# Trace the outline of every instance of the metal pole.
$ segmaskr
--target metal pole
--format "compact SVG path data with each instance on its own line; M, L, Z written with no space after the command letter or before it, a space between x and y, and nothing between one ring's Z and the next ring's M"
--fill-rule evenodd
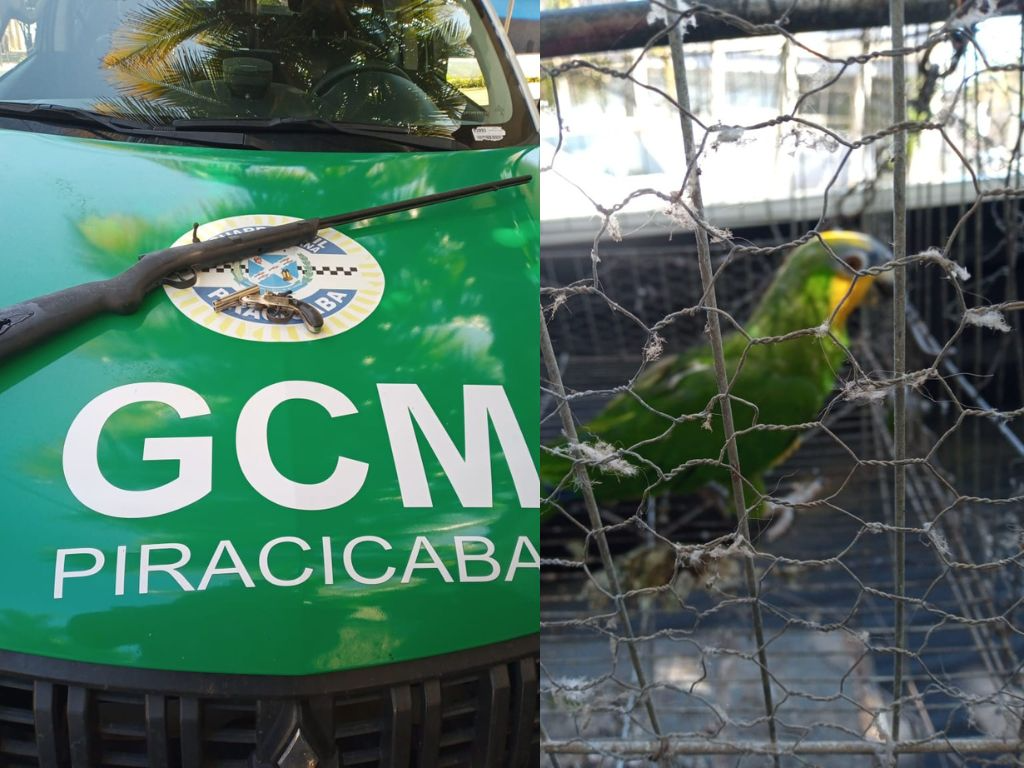
M707 318L707 328L712 350L727 452L731 476L731 485L740 536L752 546L734 424L718 309L707 230L698 225L695 230L699 266ZM691 107L685 64L682 27L677 17L675 25L670 28L669 37L677 100L681 107L680 116L689 188L693 206L699 221L704 221L705 214L699 177L696 166L697 158L692 122L690 117ZM759 598L759 588L751 557L744 557L743 563L746 586L751 599L752 620L770 742L774 743L777 736L771 682L765 645L763 620ZM779 765L777 754L773 762ZM674 4L678 12L678 1Z
M903 652L906 642L905 616L906 572L906 463L907 453L906 384L900 383L894 392L894 463L895 588L894 643L896 650L893 674L893 715L892 736L894 741L899 741L900 729L901 701L903 692L904 658ZM906 131L900 130L894 134L893 205L893 255L898 265L895 269L893 336L894 377L898 380L906 375L906 336L907 316L906 293L906 179ZM892 32L893 109L893 121L898 125L906 121L906 84L905 57L899 53L904 47L904 0L890 0L890 24Z
M654 733L660 737L661 727L649 690L643 666L636 647L636 641L631 622L625 603L620 580L608 545L593 489L586 467L577 461L573 468L576 482L582 493L592 531L597 543L601 561L608 578L610 591L613 595L627 650ZM558 400L558 410L564 434L572 444L578 443L578 436L542 309L540 315L540 343L542 356L551 386Z
M507 8L504 23L504 29L507 35L509 31L513 15L515 3L515 0L508 0Z
M983 738L938 738L926 741L890 742L851 740L770 742L748 740L727 742L715 740L675 739L668 742L645 740L618 740L614 739L576 740L544 743L543 750L549 754L582 755L607 754L635 757L644 757L657 753L665 756L716 755L741 755L758 754L775 756L844 754L849 755L921 754L996 755L1015 753L1024 747L1024 741Z
M715 0L703 4L691 3L697 12L697 26L688 30L687 39L691 42L741 38L770 34L880 27L888 23L888 0L806 0L782 2L778 0ZM646 2L612 2L543 12L540 41L543 57L566 56L646 47L650 43L665 45L666 25L664 21L647 17L652 7ZM905 23L936 23L945 21L951 15L951 3L946 0L908 0ZM1020 14L1020 8L1015 2L1001 2L993 11L994 15ZM657 0L669 6L669 0Z

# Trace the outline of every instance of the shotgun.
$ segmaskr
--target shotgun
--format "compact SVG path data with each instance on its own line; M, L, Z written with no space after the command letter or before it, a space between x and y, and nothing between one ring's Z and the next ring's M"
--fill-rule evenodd
M95 316L105 313L128 315L138 310L147 294L174 275L208 269L245 258L312 241L320 230L525 184L532 180L532 176L526 175L494 181L327 217L302 220L268 227L259 230L176 246L141 255L137 263L113 278L82 284L0 309L0 363L22 350L33 347Z

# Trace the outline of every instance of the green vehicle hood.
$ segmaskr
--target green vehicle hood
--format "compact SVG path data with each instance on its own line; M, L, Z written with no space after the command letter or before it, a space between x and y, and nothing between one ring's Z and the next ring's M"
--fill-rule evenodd
M120 143L0 130L4 236L0 306L118 274L144 253L166 247L190 233L194 223L229 225L334 214L522 174L534 174L533 183L341 228L360 248L360 268L370 281L352 296L344 291L344 266L313 252L298 267L299 277L315 274L326 295L353 300L329 334L309 340L303 327L281 328L258 318L246 326L157 287L135 315L99 317L0 366L2 535L0 546L0 650L139 668L229 673L298 675L364 667L427 657L537 633L539 627L536 487L538 436L537 364L539 245L535 149L393 154L260 152ZM202 473L210 465L210 491L176 509L174 502L119 502ZM285 392L263 421L252 416L261 392ZM113 496L81 491L93 464ZM332 477L358 490L340 504L343 493L314 490ZM260 264L246 262L211 279L252 276ZM191 413L158 395L172 390L193 403ZM430 407L402 411L402 403L420 398ZM271 465L255 462L263 439ZM113 391L128 404L108 406Z

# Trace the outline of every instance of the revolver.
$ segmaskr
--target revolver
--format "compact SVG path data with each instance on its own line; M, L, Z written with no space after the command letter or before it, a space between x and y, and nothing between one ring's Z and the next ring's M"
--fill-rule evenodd
M214 309L219 312L238 304L263 308L268 319L276 323L285 323L297 314L309 332L315 334L321 332L324 322L324 318L318 309L312 305L293 297L290 291L278 293L268 291L261 294L259 286L254 285L222 298L214 302Z

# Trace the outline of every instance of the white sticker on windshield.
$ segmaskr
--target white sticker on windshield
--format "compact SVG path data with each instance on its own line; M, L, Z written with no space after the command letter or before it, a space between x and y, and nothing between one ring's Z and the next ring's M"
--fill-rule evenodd
M499 126L479 126L472 129L474 139L478 141L500 141L505 137L506 133L505 129Z

